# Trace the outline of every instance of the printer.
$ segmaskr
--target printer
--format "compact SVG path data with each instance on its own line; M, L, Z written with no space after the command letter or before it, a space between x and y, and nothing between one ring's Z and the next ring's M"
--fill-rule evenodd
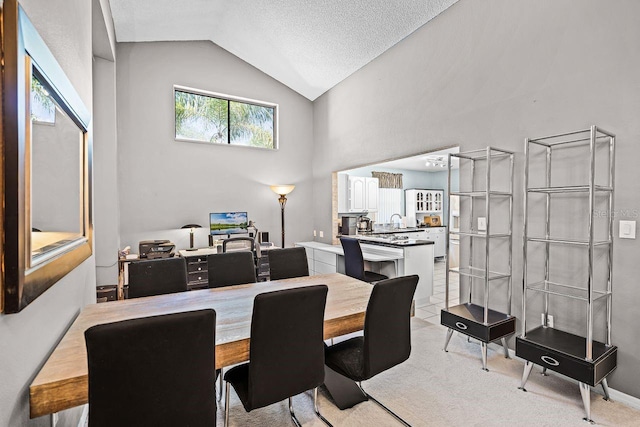
M161 258L168 258L174 256L175 245L168 240L145 240L139 242L139 254L140 258L154 259Z

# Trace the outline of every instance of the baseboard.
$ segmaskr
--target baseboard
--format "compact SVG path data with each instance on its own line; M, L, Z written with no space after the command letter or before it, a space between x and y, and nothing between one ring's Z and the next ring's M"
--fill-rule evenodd
M78 423L78 427L84 427L88 425L88 417L89 411L88 404L84 405L82 414Z
M623 404L632 408L640 410L640 398L635 397L619 391L610 387L609 388L609 392L611 400ZM524 364L526 360L516 356L515 350L509 348L509 355L512 359L520 361ZM578 381L550 370L546 371L550 374L559 376L572 382L577 385ZM503 353L503 348L501 344L495 343L488 344L497 352ZM600 395L605 395L601 387L592 387L594 392Z

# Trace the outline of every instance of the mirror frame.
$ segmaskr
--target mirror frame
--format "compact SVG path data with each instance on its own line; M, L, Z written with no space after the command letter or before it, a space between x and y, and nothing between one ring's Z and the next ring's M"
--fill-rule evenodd
M2 102L2 151L3 157L2 168L3 188L2 235L2 304L5 313L17 313L92 255L92 163L91 116L72 84L16 0L4 0L2 8L2 41L4 68L2 87L4 94ZM50 94L82 132L81 181L81 201L82 221L81 238L57 250L59 254L44 262L31 266L32 257L31 244L31 155L30 127L31 122L29 104L30 82L35 70L53 90Z

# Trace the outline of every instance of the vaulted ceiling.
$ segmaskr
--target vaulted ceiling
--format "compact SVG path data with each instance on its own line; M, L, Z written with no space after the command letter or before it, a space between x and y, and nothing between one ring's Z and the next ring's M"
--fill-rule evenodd
M311 100L315 99L444 11L458 0L192 0L109 0L113 16L117 42L209 40Z

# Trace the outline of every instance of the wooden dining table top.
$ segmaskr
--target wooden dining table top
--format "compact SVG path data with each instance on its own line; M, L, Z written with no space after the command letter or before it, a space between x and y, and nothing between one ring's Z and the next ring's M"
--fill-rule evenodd
M216 311L216 369L247 361L249 357L250 329L254 297L261 293L278 290L322 284L328 285L324 325L324 338L328 339L363 329L366 309L372 289L371 285L345 275L334 273L289 279L178 293L88 305L84 307L31 384L30 389L30 417L34 418L88 403L88 369L84 333L90 326L135 318L212 308Z

